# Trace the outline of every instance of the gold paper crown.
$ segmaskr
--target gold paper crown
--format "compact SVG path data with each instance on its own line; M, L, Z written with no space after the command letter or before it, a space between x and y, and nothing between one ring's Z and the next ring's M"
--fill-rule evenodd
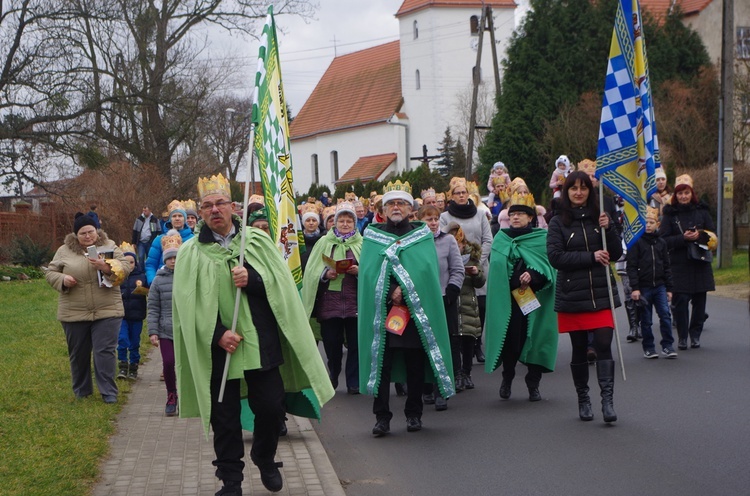
M492 182L493 186L500 184L506 185L506 176L502 175L504 176L496 176L492 178Z
M533 210L535 210L535 201L532 193L520 193L514 192L510 197L510 201L508 206L518 206L518 205L530 207Z
M466 179L462 177L452 177L449 184L449 189L451 193L459 186L466 186L468 191L468 187L466 184Z
M178 200L172 200L174 201L170 202L167 208L169 214L170 216L172 212L176 210L185 210L185 208L182 202Z
M410 183L406 181L402 183L400 180L393 182L388 182L386 186L383 189L383 193L393 192L400 191L404 192L410 195L412 194L412 189Z
M124 253L127 253L136 254L136 248L130 243L123 241L120 246L120 250Z
M422 190L420 195L422 199L425 199L429 197L435 197L436 195L434 188L429 188L425 190Z
M415 201L420 207L423 205L423 199L421 198L416 198Z
M179 249L182 243L181 235L177 234L174 235L164 234L161 239L162 252L165 252L170 249Z
M264 196L258 194L254 194L249 197L248 204L257 203L264 205L265 205L265 200Z
M520 177L516 177L511 181L510 186L510 192L511 196L514 193L522 186L526 187L528 190L528 187L524 180Z
M715 251L718 246L718 240L717 236L714 232L706 230L704 231L709 237L709 241L708 239L707 244L708 248L712 251Z
M657 221L658 221L659 213L659 209L657 208L647 207L646 218L647 219L651 219Z
M471 181L466 183L467 190L469 195L479 195L479 189L477 183L473 181Z
M596 170L596 162L590 159L585 159L581 161L577 164L578 170L582 171L588 174L593 174Z
M300 205L299 210L301 215L303 215L308 212L311 212L318 213L318 209L315 203L305 203L307 204Z
M207 196L213 194L219 194L231 199L231 190L229 181L220 173L217 175L211 176L211 178L199 178L198 183L198 189L199 197L202 199Z
M353 213L355 212L355 207L353 202L349 201L341 201L336 205L335 209L335 213L337 214L342 211L347 211Z
M324 221L329 217L333 215L335 215L336 210L335 206L324 207L322 216L324 220Z
M678 176L675 181L675 187L680 185L685 184L691 187L692 190L693 186L693 181L690 175L686 174L685 174Z
M357 200L357 197L355 193L353 192L346 192L345 195L345 201L349 202L353 202Z
M445 201L446 195L447 194L440 192L442 193L436 193L436 200L441 201L439 200Z
M197 212L197 206L195 201L191 199L187 199L189 200L184 200L182 203L186 211L189 210L193 210L191 211Z
M382 201L383 195L375 195L375 196L371 198L371 204L377 204L377 203Z

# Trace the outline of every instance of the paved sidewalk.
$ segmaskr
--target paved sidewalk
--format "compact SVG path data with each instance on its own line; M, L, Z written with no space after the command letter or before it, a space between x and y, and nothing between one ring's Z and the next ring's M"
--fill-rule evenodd
M110 439L111 455L100 464L101 480L93 487L92 496L152 496L213 495L221 487L214 475L214 468L211 463L214 458L212 440L206 440L199 418L183 419L163 416L166 394L164 383L159 380L162 367L161 355L156 349L149 353L150 360L139 368L139 378L128 398L128 402L118 417L116 434ZM280 440L276 459L284 462L282 471L285 486L280 493L269 493L262 485L257 468L249 461L252 433L244 432L246 451L243 490L244 495L262 495L269 494L294 495L344 496L344 491L326 453L308 419L288 416L288 435Z

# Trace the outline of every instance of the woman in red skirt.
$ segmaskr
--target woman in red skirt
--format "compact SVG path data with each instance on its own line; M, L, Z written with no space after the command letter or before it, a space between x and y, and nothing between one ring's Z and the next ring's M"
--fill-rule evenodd
M555 310L558 314L558 329L560 333L569 333L572 346L571 370L578 398L580 420L588 421L593 419L588 383L589 369L586 355L589 330L594 333L594 344L598 359L596 365L602 400L602 411L605 423L618 420L613 405L613 389L615 365L612 356L611 346L614 325L607 284L611 283L616 307L620 305L616 284L610 270L609 276L606 268L612 260L618 260L622 254L622 244L613 222L607 213L600 213L597 194L588 175L581 171L575 171L567 177L563 187L560 212L549 223L547 242L547 251L551 265L558 270L555 300ZM602 228L606 233L607 250L603 250Z

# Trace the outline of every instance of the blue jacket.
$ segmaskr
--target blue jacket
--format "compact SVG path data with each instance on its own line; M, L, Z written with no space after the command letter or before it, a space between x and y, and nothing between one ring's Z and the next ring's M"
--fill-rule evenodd
M161 238L166 234L161 234L154 239L149 250L145 268L148 284L151 285L159 268L164 265L164 261L162 257L162 253ZM194 235L193 231L186 225L183 229L179 231L182 239L183 243L192 238Z

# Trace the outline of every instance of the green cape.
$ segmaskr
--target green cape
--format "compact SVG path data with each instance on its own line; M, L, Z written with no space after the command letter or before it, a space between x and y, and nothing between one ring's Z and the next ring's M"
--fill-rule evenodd
M552 268L547 257L546 244L547 231L540 228L534 228L531 233L512 238L506 234L509 229L501 229L494 238L491 252L487 291L487 307L485 336L486 342L486 355L485 370L490 373L499 367L501 354L511 316L512 298L508 280L519 257L523 259L527 267L537 271L547 279L545 286L535 293L542 307L531 312L528 316L527 338L520 357L522 363L539 365L547 371L553 371L556 361L558 338L556 315L554 309L556 271Z
M438 271L439 267L433 234L423 222L414 222L419 228L399 237L370 224L365 231L358 278L358 318L360 389L376 396L381 375L382 358L386 340L385 322L387 314L386 306L391 277L395 278L401 288L411 315L414 320L431 367L425 377L426 382L436 382L443 396L447 398L455 394L452 362L446 317ZM403 382L403 359L398 352L394 357L392 382Z
M344 258L348 249L352 251L355 259L359 262L362 248L362 236L358 233L345 240L338 238L331 229L328 233L317 241L310 254L305 270L305 274L303 278L302 299L308 319L312 315L321 275L325 266L321 255L331 256L331 250L335 246L334 260L339 260ZM343 278L340 277L335 280L339 281L339 290ZM336 290L331 285L333 281L329 284L329 289Z
M236 291L229 268L238 264L241 238L238 232L227 249L216 243L200 243L197 236L182 245L178 253L174 276L173 305L173 322L180 417L200 417L208 434L211 406L210 398L211 344L218 314L226 327L231 327ZM295 415L319 418L319 407L333 397L334 391L314 339L292 276L278 249L267 234L257 228L246 228L245 260L260 274L265 286L269 303L279 325L284 364L280 368L287 396L286 403L287 411ZM228 379L243 379L242 386L245 392L244 370L253 370L261 367L257 332L253 324L248 305L246 293L242 292L236 332L244 337L230 361ZM195 229L200 232L202 220Z

